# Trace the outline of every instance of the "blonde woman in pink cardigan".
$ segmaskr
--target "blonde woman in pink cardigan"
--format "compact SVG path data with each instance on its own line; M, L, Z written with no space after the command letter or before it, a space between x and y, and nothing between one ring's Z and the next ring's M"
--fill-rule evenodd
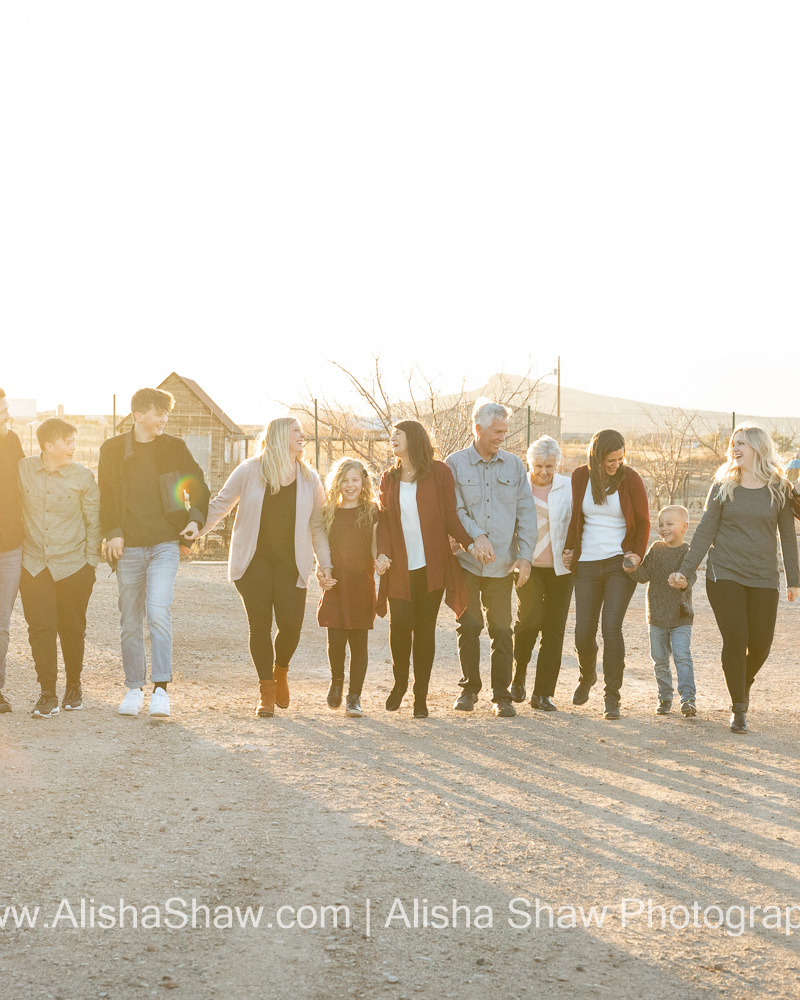
M285 416L269 422L262 436L260 454L239 464L216 497L210 503L206 524L192 537L200 537L212 529L238 504L230 545L229 578L239 590L248 618L251 656L260 680L260 701L255 713L260 717L273 717L275 704L282 709L289 706L288 666L299 642L304 613L307 583L316 557L322 582L332 585L330 548L322 519L324 492L321 480L302 458L306 439L300 422ZM273 616L278 627L273 646L272 636Z

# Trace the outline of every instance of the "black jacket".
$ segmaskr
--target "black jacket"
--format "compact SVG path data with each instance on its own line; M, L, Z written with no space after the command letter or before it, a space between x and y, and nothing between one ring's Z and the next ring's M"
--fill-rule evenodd
M206 520L210 495L202 470L181 438L162 433L155 440L159 479L171 484L180 481L180 487L188 493L191 510L166 508L165 512L176 527L175 539L191 520L203 526ZM98 481L101 497L100 508L101 530L106 540L124 536L127 501L127 487L123 473L124 463L134 457L132 430L107 440L101 445L98 470Z

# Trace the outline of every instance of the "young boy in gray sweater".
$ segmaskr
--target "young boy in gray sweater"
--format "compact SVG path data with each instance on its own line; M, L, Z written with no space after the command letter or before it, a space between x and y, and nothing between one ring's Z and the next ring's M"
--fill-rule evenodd
M691 634L693 618L691 587L697 576L692 573L687 590L679 590L670 586L669 577L679 569L690 546L684 541L688 526L688 510L681 505L668 505L659 512L658 525L660 540L653 543L637 570L629 575L638 582L647 583L646 606L651 655L658 688L658 701L655 711L657 715L667 715L671 712L674 689L670 664L670 652L674 660L683 717L693 717L697 715L695 703L696 692L691 651Z

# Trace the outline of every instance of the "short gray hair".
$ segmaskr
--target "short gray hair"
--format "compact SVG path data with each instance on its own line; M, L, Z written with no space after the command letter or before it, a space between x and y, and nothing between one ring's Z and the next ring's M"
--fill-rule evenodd
M559 463L562 457L561 449L555 439L547 435L542 435L536 441L532 442L527 451L526 457L529 468L532 467L535 458L544 459L550 457L555 457Z
M473 426L479 425L484 428L488 428L494 419L506 419L511 417L512 412L509 408L502 404L495 402L484 397L480 397L475 403L472 415Z

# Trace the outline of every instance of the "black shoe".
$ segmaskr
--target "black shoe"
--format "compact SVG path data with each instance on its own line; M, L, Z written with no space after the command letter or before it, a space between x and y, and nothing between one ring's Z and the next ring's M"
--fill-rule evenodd
M525 678L525 672L519 670L514 677L511 685L509 691L512 701L519 703L526 701Z
M574 705L582 705L587 703L589 699L591 689L591 685L585 683L581 681L574 691L572 701Z
M655 714L663 716L670 714L672 709L672 702L664 699L660 699L657 704L655 711Z
M493 705L493 714L497 717L506 718L515 717L517 713L510 701L501 701Z
M388 695L385 706L387 711L396 711L399 709L407 689L407 687L398 688L397 686L394 686Z
M332 710L336 710L340 708L342 701L343 679L332 679L327 694L327 705Z
M530 706L541 711L550 712L557 711L557 707L549 696L539 695L534 694L531 699Z
M477 698L470 693L465 691L463 691L453 704L453 709L457 711L470 712L474 711L474 705Z
M732 704L732 712L730 722L730 730L735 733L748 733L746 721L746 709L744 703Z
M427 705L425 701L416 701L415 699L413 710L413 718L428 718L429 715Z
M612 696L606 696L604 706L604 719L609 720L615 720L620 718L620 711L618 699Z
M363 717L363 713L360 702L360 696L348 695L346 699L346 716L353 718L359 718Z
M8 713L12 713L12 707L10 702L6 699L4 695L0 691L0 714Z
M82 695L82 689L80 684L67 687L62 703L62 708L69 711L79 710L83 708Z
M684 717L688 718L697 716L696 704L692 701L687 701L682 703L681 708L681 712Z
M43 691L32 712L32 716L39 718L48 718L59 714L59 706L58 699L55 692L49 692Z

